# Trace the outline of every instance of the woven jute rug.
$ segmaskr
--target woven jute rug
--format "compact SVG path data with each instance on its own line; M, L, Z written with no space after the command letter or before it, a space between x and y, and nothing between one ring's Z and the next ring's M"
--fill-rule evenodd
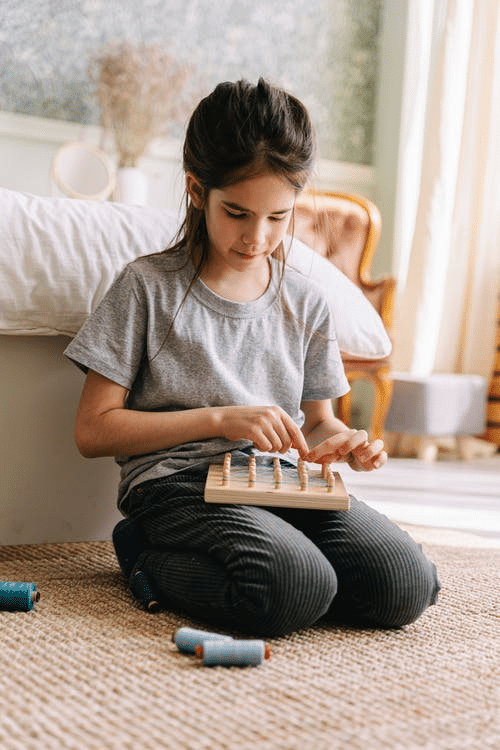
M332 628L323 624L271 642L272 657L258 667L207 667L176 650L170 636L181 625L201 626L178 615L164 612L152 615L139 609L123 583L110 542L58 544L0 548L0 580L34 581L42 597L30 613L0 612L0 747L4 750L158 750L344 750L482 750L500 747L499 598L498 577L500 550L485 537L406 526L437 564L443 588L438 605L430 608L419 621L398 631L389 632Z

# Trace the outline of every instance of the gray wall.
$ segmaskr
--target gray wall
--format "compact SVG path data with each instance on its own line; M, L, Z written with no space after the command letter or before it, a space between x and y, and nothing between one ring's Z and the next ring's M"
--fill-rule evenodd
M109 42L123 39L163 44L180 61L193 66L193 86L202 93L211 89L218 81L246 77L254 81L260 74L292 91L308 105L317 128L321 157L329 159L371 165L374 161L374 132L379 30L382 0L165 0L0 0L0 110L15 112L88 124L99 123L99 112L87 75L88 61Z

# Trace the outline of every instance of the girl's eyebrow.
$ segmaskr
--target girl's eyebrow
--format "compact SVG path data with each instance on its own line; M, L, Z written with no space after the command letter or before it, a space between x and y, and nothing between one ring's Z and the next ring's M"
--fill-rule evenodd
M252 214L253 212L247 208L243 207L236 203L229 201L222 201L223 205L239 212L247 213ZM278 215L285 214L292 210L293 207L278 210L270 213L270 215Z

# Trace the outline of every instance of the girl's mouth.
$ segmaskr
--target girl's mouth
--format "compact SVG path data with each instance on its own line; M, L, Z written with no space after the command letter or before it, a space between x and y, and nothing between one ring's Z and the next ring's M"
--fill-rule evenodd
M247 259L252 259L260 256L263 253L246 253L241 251L235 250L233 251L240 257Z

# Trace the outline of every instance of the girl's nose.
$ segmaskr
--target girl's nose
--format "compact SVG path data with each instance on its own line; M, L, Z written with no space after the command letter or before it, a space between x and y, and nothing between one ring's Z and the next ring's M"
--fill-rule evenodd
M242 236L242 240L243 244L250 246L258 246L264 243L265 239L265 227L260 222L256 222L250 226L246 227L244 232Z

